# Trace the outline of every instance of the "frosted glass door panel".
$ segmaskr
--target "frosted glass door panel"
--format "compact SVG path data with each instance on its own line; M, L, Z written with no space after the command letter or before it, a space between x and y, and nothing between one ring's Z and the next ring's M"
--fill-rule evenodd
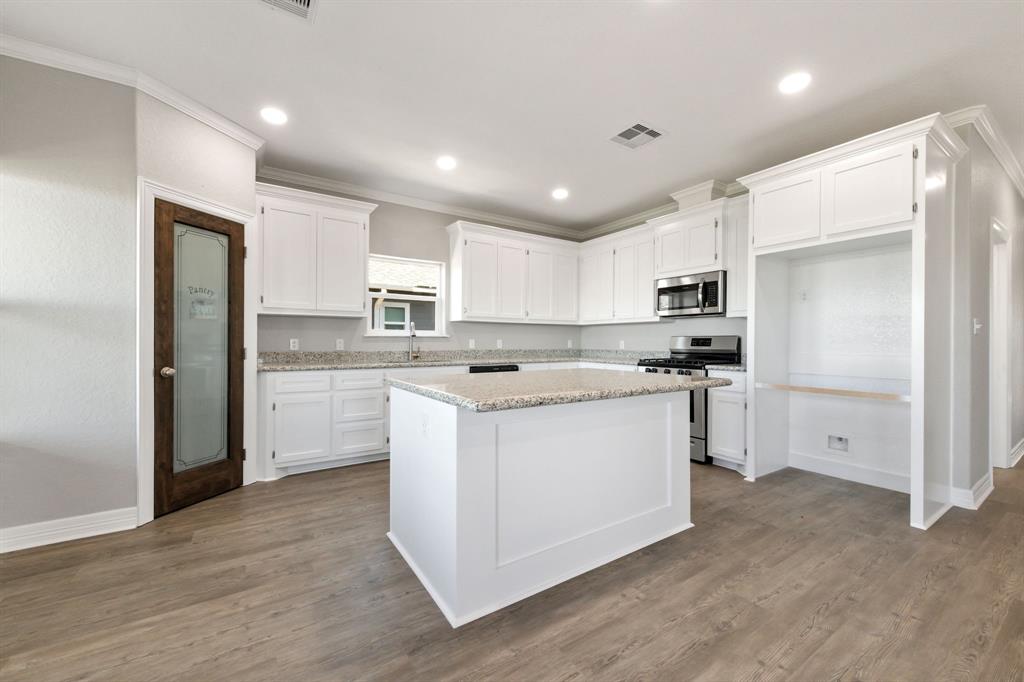
M173 469L176 473L226 459L228 455L228 236L181 223L174 223L175 358L174 405L174 448Z

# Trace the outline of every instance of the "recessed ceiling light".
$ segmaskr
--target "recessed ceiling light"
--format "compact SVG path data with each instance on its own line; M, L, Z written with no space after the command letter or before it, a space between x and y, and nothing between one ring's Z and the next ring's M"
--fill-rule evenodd
M440 169L445 170L452 170L457 167L457 162L455 158L451 156L445 155L440 157L436 160L436 164Z
M779 91L785 94L795 94L807 88L812 79L810 74L806 72L796 72L786 76L779 82L778 87Z
M553 190L551 194L552 197L557 200L562 200L566 199L569 195L569 191L565 188L560 187Z
M287 114L279 108L267 106L261 109L260 114L264 121L273 125L282 125L287 122L288 118Z

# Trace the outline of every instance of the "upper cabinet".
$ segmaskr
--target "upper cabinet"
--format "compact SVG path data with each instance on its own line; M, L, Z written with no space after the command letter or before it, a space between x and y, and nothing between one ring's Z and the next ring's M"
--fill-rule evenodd
M377 205L258 183L257 195L261 208L258 243L260 263L260 312L274 314L296 314L334 316L364 316L367 294L368 218Z
M864 150L851 142L848 154L841 148L826 162L817 163L796 161L743 178L742 182L751 188L751 244L756 250L798 243L811 243L911 228L917 208L914 200L917 152L913 142L900 141Z
M723 268L726 272L726 317L747 317L749 216L749 197L745 194L740 196L730 198L725 201L723 224Z
M722 269L723 242L722 231L724 199L719 199L649 221L654 230L655 268L657 277L670 277L705 272Z
M580 248L580 322L585 323L608 323L654 321L658 319L654 310L654 240L652 228L644 226L588 242Z
M577 319L577 261L578 245L572 242L542 237L537 237L493 227L460 221L450 225L451 321L531 322L536 323L575 323Z

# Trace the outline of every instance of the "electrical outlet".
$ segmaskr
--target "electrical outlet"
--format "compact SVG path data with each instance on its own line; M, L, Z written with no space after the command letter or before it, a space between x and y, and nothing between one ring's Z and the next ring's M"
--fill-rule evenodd
M469 340L468 338L468 348L471 349L475 349L476 347L475 339L474 338L470 338Z
M289 339L289 348L291 351L295 351L299 350L299 339L295 338L291 338L293 339Z
M625 344L624 340L620 340L619 343L619 349L622 350L625 348Z
M496 348L498 349L502 349L503 347L503 342L500 338L496 340Z
M849 442L848 437L830 434L828 437L828 449L837 452L848 452L849 446Z
M345 350L345 340L342 338L338 338L337 337L335 346L337 351L341 351Z
M568 339L570 340L567 340L567 348L572 349L573 347L573 343L572 339Z

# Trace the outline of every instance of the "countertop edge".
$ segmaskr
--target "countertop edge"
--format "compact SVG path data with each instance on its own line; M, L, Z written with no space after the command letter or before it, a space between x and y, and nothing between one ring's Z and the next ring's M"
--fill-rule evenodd
M635 362L616 359L586 357L576 358L561 358L557 358L502 359L443 361L421 361L390 363L388 362L308 364L271 364L257 366L257 372L330 371L368 369L406 369L424 367L451 367L510 364L547 364L587 362L614 365L626 365L635 366Z

